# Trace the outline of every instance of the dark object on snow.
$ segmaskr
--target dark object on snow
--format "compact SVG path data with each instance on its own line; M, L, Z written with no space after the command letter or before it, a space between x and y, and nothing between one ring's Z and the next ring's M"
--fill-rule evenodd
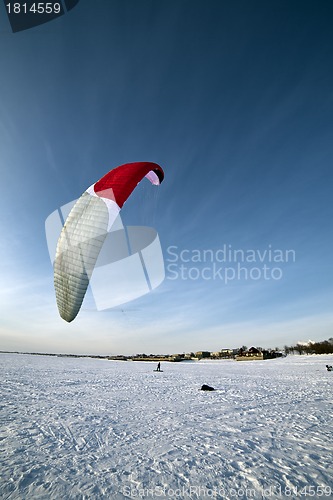
M201 390L206 391L212 391L216 390L214 388L209 386L205 384L203 386L202 384Z
M327 371L333 371L333 366L326 365Z

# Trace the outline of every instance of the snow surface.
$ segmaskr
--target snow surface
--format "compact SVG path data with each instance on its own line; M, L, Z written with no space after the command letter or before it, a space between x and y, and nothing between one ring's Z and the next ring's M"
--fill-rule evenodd
M325 364L333 364L333 356L289 356L283 359L246 362L222 361L162 363L163 373L154 373L155 363L121 362L93 359L1 354L1 420L0 499L68 499L177 498L333 498L332 442L332 396L333 372L326 372ZM217 388L213 393L199 390L204 383Z

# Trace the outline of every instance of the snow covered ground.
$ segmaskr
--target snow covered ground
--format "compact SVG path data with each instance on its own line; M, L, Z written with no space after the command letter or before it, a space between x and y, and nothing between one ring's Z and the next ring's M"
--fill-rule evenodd
M326 372L325 364L333 364L333 356L290 356L284 359L250 362L220 361L172 363L162 363L163 373L154 373L155 364L140 362L123 362L8 354L1 354L1 414L0 499L43 499L202 498L232 499L237 498L333 498L333 470L332 466L333 436L332 416L333 372ZM216 392L203 392L198 389L205 383L217 388Z

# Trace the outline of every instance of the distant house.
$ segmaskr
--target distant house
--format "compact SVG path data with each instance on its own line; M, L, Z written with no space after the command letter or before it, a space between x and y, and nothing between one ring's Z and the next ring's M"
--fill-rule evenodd
M185 355L183 354L174 354L169 357L170 362L171 361L176 362L183 361L185 359Z
M233 350L231 349L221 349L221 350L216 352L212 352L210 355L211 358L218 359L230 358L233 357Z
M220 357L223 358L228 358L233 357L234 351L233 353L233 349L221 349L220 353Z
M263 360L264 358L263 352L262 352L258 349L254 347L251 347L251 348L245 351L240 350L238 354L235 358L237 362L238 361L248 361L259 360Z
M273 359L278 358L285 357L284 353L278 351L272 350L264 350L262 351L264 359Z
M220 356L220 351L216 351L218 352L212 352L211 354L211 358L218 359L220 359L221 355Z
M195 353L195 357L199 359L205 358L209 358L211 357L211 353L208 351L199 351Z

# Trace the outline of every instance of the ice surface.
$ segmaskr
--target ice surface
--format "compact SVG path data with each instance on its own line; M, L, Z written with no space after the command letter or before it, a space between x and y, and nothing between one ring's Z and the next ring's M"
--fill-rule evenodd
M290 356L284 359L247 362L222 361L162 363L163 373L154 373L154 363L115 361L7 354L1 354L1 412L0 499L73 499L172 498L333 498L332 454L333 448L332 409L333 372L327 372L324 365L333 363L333 356ZM199 390L204 383L219 389L213 392L203 392Z

